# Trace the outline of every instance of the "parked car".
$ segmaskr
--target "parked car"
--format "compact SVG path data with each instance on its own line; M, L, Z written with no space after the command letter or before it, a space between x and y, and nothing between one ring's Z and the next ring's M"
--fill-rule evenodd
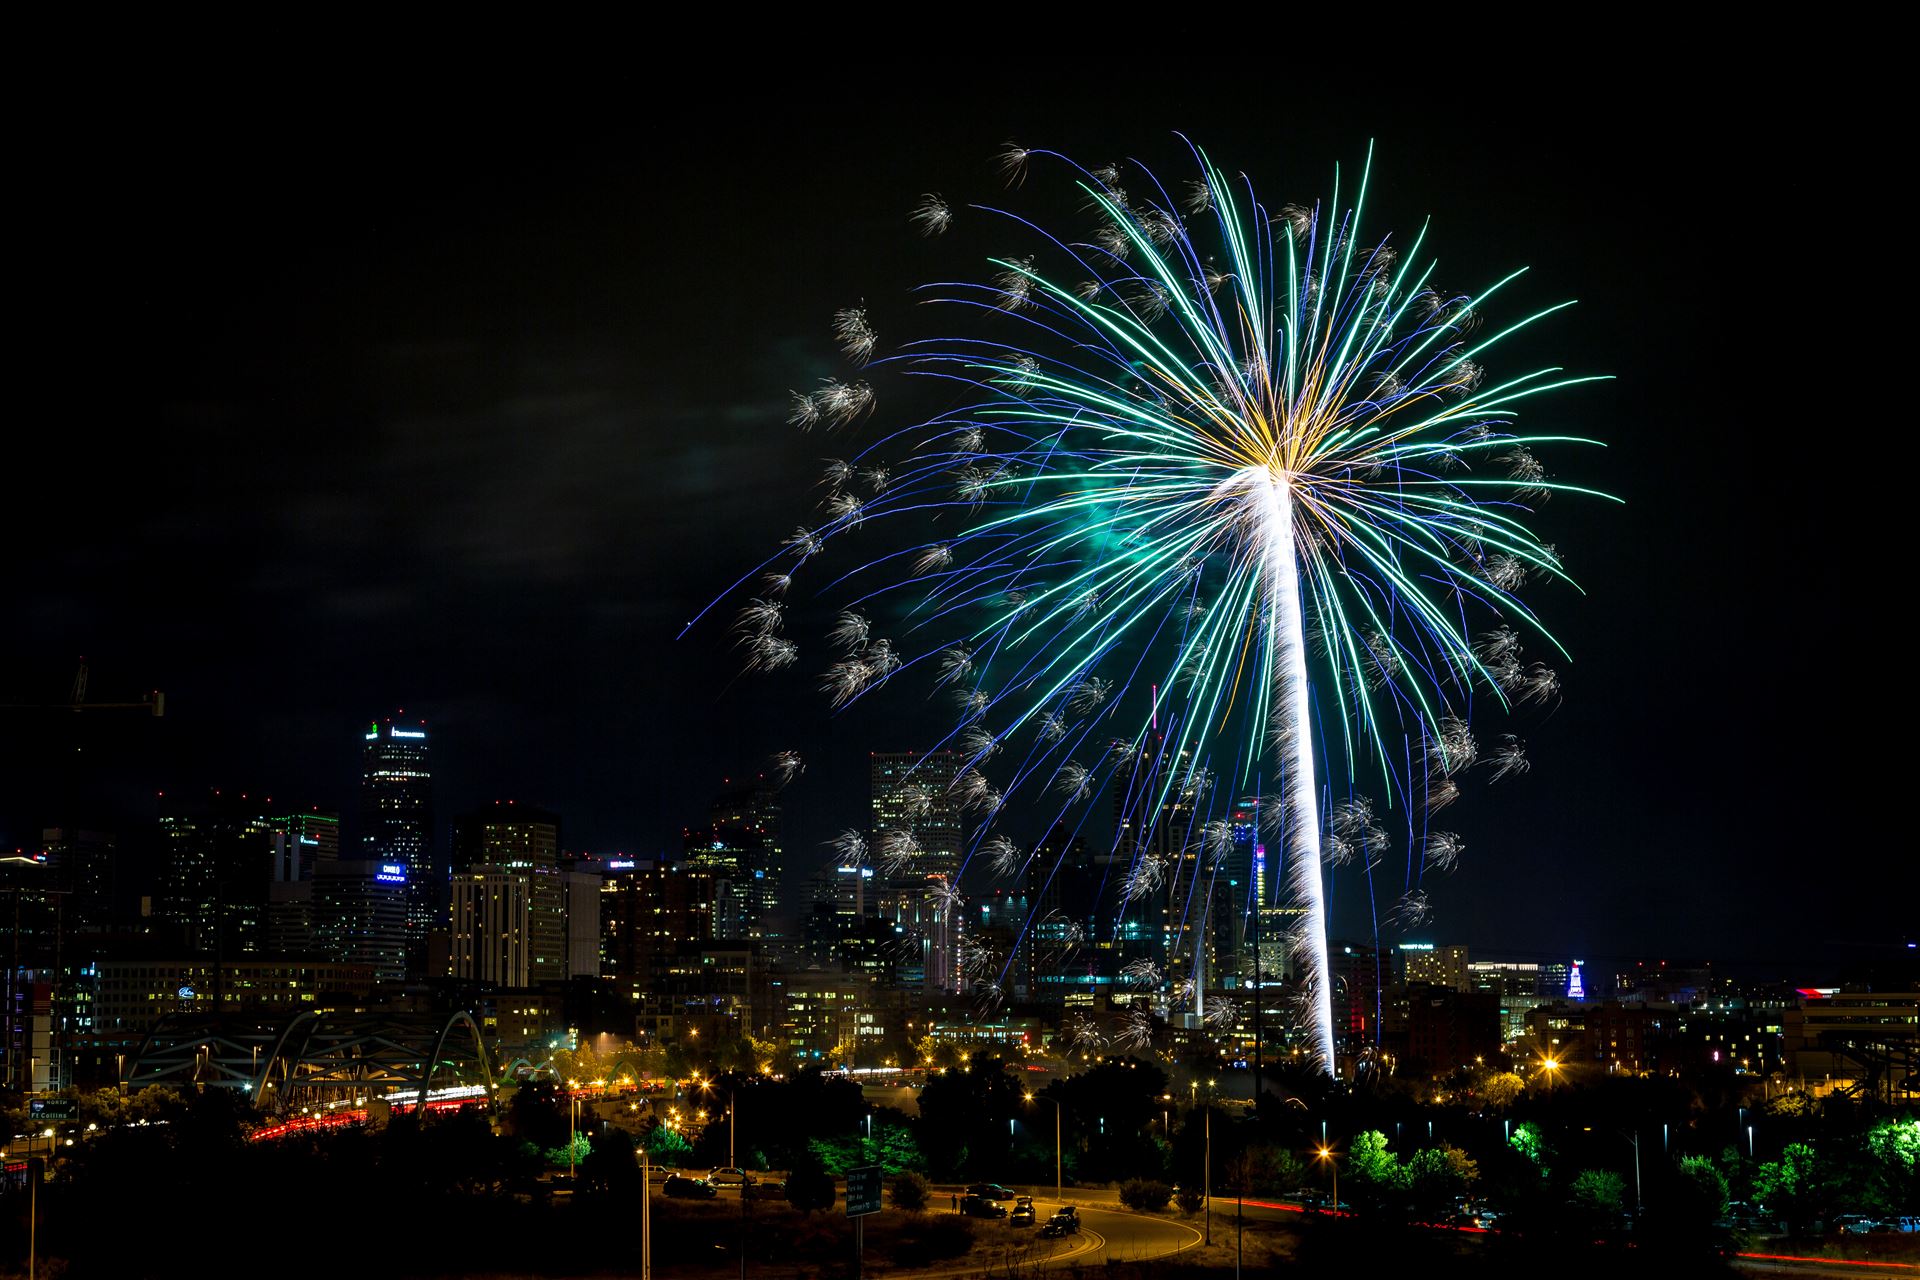
M717 1197L718 1189L709 1181L699 1178L693 1178L675 1174L667 1179L663 1187L664 1192L668 1197L695 1199L712 1199Z
M961 1212L968 1216L986 1219L1005 1219L1008 1215L1007 1210L993 1200L986 1197L970 1193L961 1200Z
M1036 1221L1036 1213L1031 1196L1022 1196L1017 1199L1011 1212L1009 1225L1017 1227L1034 1225Z
M727 1167L713 1169L705 1179L718 1187L742 1185L752 1181L751 1175L739 1168Z
M1071 1234L1076 1234L1081 1230L1077 1211L1068 1208L1057 1212L1040 1228L1039 1235L1044 1238L1058 1238Z
M1833 1229L1840 1234L1867 1234L1884 1229L1882 1223L1875 1219L1855 1214L1838 1215L1833 1221Z
M1016 1199L1015 1192L997 1183L978 1183L967 1187L966 1194L994 1201L1010 1201Z
M746 1195L751 1199L786 1200L786 1186L784 1180L772 1179L770 1180L756 1180L746 1184Z

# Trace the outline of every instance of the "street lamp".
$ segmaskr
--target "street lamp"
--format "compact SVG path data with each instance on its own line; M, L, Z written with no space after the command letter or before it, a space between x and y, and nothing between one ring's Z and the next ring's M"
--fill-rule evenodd
M1317 1159L1327 1162L1331 1168L1332 1184L1332 1200L1331 1211L1337 1214L1340 1208L1340 1203L1338 1195L1338 1175L1337 1168L1338 1154L1329 1147L1324 1145L1315 1152Z

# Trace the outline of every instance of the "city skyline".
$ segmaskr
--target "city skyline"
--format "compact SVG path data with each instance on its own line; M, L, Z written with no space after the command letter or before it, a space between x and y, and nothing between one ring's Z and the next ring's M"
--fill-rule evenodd
M861 810L868 750L924 750L938 740L932 716L899 702L827 718L810 690L747 691L726 645L670 639L716 584L789 529L794 475L829 450L783 426L788 389L831 367L830 314L854 302L895 305L928 261L905 219L924 191L985 189L1006 139L1164 159L1180 126L1289 194L1316 191L1333 161L1378 138L1385 212L1402 226L1429 214L1447 233L1449 278L1472 279L1517 260L1539 262L1540 296L1579 297L1556 341L1617 379L1571 414L1612 443L1592 479L1628 502L1605 528L1559 510L1589 602L1554 601L1574 654L1564 706L1526 733L1535 769L1494 807L1457 806L1468 855L1431 894L1440 936L1515 936L1531 950L1646 952L1685 935L1713 954L1838 966L1902 927L1894 894L1854 895L1842 875L1806 877L1807 851L1841 847L1861 880L1912 879L1847 795L1893 794L1882 755L1850 758L1854 707L1791 687L1828 663L1816 629L1776 626L1766 602L1812 573L1821 531L1838 517L1813 501L1747 520L1751 494L1770 492L1764 448L1723 448L1746 423L1775 417L1737 370L1751 362L1724 313L1767 313L1768 275L1717 269L1757 255L1766 233L1728 210L1770 144L1737 132L1702 153L1688 128L1634 124L1566 96L1469 130L1358 102L1303 114L1278 133L1247 127L1228 105L1141 100L1099 127L1041 96L961 122L904 93L874 138L823 106L795 108L760 145L760 121L712 119L635 165L586 136L510 159L459 141L425 167L365 119L290 119L290 150L237 176L212 142L155 168L129 139L129 164L182 196L94 269L178 302L110 391L112 416L160 427L149 440L91 458L101 521L63 520L53 490L33 494L5 566L19 621L0 641L6 701L60 701L86 653L98 702L167 691L164 720L118 723L56 761L17 734L5 746L0 836L24 846L44 827L139 817L153 791L233 787L353 812L356 768L335 745L367 717L406 707L460 747L442 770L447 813L512 795L565 813L572 844L650 854L669 848L718 781L797 749L808 771L781 794L789 865L802 868ZM326 191L309 193L299 158L337 131L360 142ZM1707 215L1712 251L1634 206L1642 191ZM716 195L696 211L653 198L664 172L693 174ZM106 814L65 813L73 756L86 756ZM780 244L760 232L759 194L782 191ZM730 252L661 260L641 242L697 247L724 239ZM1787 788L1768 785L1781 744L1805 744ZM245 191L259 226L207 216ZM374 190L383 215L356 214Z

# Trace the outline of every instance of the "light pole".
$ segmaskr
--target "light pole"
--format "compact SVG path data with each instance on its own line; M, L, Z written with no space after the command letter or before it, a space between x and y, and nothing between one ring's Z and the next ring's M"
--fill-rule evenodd
M1337 1153L1333 1152L1330 1147L1322 1146L1317 1152L1317 1158L1328 1163L1331 1169L1332 1183L1332 1203L1329 1210L1337 1215L1340 1208L1340 1201L1338 1195Z
M643 1172L641 1225L642 1247L642 1257L641 1280L650 1280L650 1150L642 1145L641 1150Z
M1211 1245L1211 1206L1210 1187L1211 1165L1211 1104L1204 1114L1204 1127L1205 1137L1203 1169L1204 1235L1203 1244Z

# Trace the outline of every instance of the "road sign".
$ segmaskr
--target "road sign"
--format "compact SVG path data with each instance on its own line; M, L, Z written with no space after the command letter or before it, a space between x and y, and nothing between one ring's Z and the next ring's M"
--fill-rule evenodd
M36 1119L57 1120L70 1120L74 1118L76 1104L70 1099L33 1099L30 1103L30 1115Z
M881 1169L877 1166L868 1166L849 1170L846 1176L846 1215L851 1218L879 1212L882 1208Z

